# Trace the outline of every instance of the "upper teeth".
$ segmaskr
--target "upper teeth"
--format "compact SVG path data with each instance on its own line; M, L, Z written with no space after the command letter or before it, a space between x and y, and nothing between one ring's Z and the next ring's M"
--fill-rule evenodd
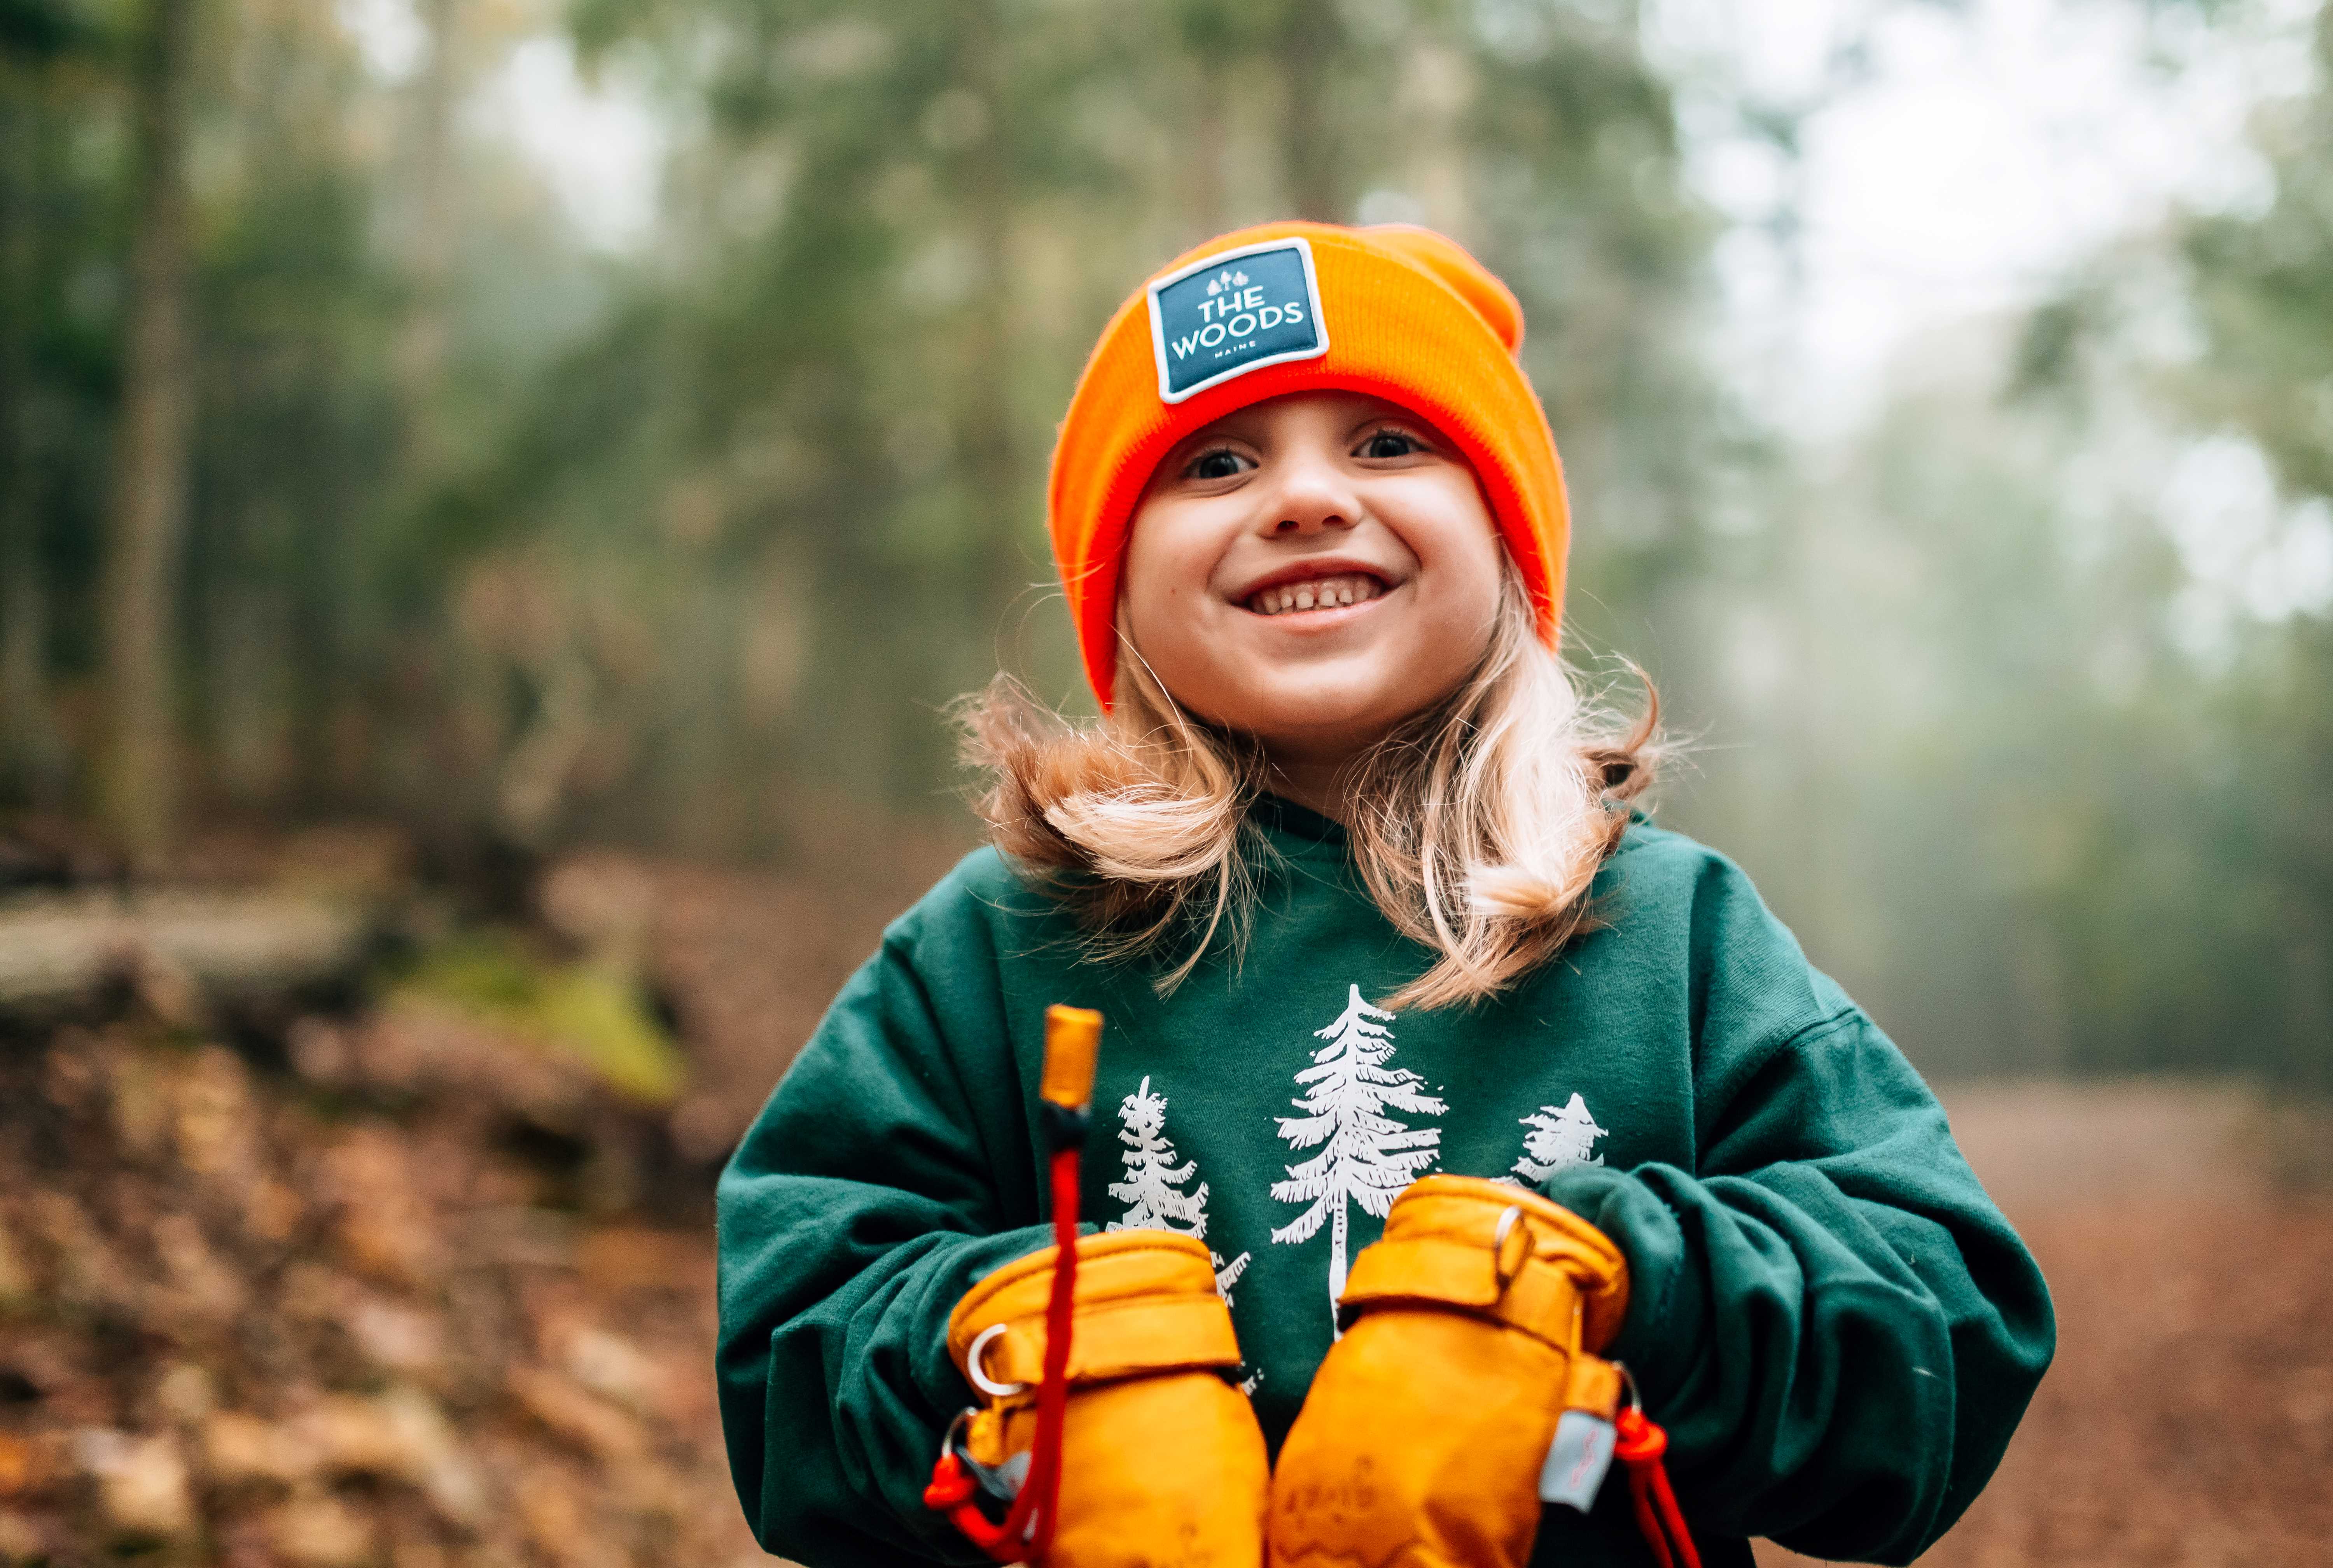
M1373 599L1385 590L1376 578L1365 574L1348 574L1267 588L1252 595L1246 607L1259 615L1272 616L1296 611L1347 606Z

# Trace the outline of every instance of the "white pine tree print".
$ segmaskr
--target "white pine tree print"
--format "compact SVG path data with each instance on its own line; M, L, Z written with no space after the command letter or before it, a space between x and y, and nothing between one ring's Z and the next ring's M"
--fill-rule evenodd
M1121 1218L1105 1226L1108 1230L1157 1229L1186 1234L1202 1240L1205 1239L1207 1184L1203 1181L1188 1192L1183 1190L1196 1172L1195 1161L1178 1165L1176 1152L1164 1132L1166 1096L1153 1092L1147 1075L1135 1093L1121 1100L1119 1139L1127 1147L1121 1157L1125 1179L1108 1187L1108 1195L1128 1206ZM1251 1260L1245 1251L1229 1264L1210 1249L1218 1289L1229 1304L1232 1289Z
M1443 1100L1420 1091L1423 1079L1416 1072L1390 1068L1393 1013L1368 1005L1356 986L1349 986L1348 1005L1337 1020L1315 1033L1329 1044L1311 1054L1312 1066L1295 1075L1308 1093L1291 1103L1304 1115L1278 1118L1281 1136L1295 1149L1320 1148L1313 1158L1288 1167L1288 1178L1271 1186L1273 1199L1309 1205L1294 1220L1271 1233L1275 1243L1301 1244L1329 1224L1331 1245L1328 1286L1332 1320L1346 1281L1348 1264L1348 1209L1355 1201L1374 1217L1385 1218L1394 1200L1437 1156L1439 1128L1410 1128L1387 1115L1388 1109L1417 1115L1439 1115L1447 1109Z
M1512 1170L1528 1184L1541 1181L1559 1170L1570 1166L1604 1164L1601 1154L1590 1155L1594 1142L1608 1132L1595 1122L1580 1094L1575 1091L1561 1110L1548 1104L1520 1119L1531 1131L1526 1134L1524 1152Z

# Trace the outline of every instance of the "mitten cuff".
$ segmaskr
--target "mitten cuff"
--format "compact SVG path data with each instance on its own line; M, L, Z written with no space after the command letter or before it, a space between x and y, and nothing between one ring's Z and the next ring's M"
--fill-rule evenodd
M1470 1177L1434 1175L1414 1183L1394 1202L1382 1238L1357 1257L1339 1305L1347 1314L1407 1303L1459 1309L1510 1325L1565 1351L1599 1351L1618 1334L1628 1304L1627 1263L1618 1248L1594 1226L1544 1197L1507 1184Z
M1195 1238L1161 1230L1134 1229L1083 1238L1079 1241L1074 1299L1074 1331L1067 1373L1073 1385L1179 1370L1236 1368L1240 1354L1229 1312L1218 1290L1208 1249ZM1036 1384L1042 1375L1046 1343L1045 1318L1057 1249L1046 1247L993 1271L967 1292L950 1316L947 1343L952 1359L975 1385L969 1362L973 1346L981 1344L980 1371L990 1384Z

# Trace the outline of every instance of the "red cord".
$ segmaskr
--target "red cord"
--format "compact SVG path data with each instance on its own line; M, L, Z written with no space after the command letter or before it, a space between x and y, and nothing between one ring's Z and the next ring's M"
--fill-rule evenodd
M1056 1522L1062 1431L1068 1391L1066 1374L1072 1334L1080 1165L1079 1150L1074 1146L1055 1151L1049 1163L1057 1256L1046 1315L1047 1335L1030 1467L1004 1520L992 1525L973 1501L974 1483L952 1450L942 1453L924 1496L926 1507L945 1511L954 1525L992 1558L1000 1563L1041 1562L1050 1549Z
M1666 1431L1645 1417L1639 1410L1623 1408L1616 1417L1616 1454L1624 1463L1639 1526L1660 1568L1703 1568L1668 1480L1662 1458L1667 1446Z
M1067 1399L1067 1367L1072 1342L1080 1168L1080 1151L1074 1146L1054 1152L1050 1162L1053 1201L1056 1263L1047 1313L1047 1340L1030 1476L1015 1506L1035 1495L1037 1526L1030 1539L1029 1561L1042 1562L1050 1549L1055 1527L1061 1461L1061 1442Z

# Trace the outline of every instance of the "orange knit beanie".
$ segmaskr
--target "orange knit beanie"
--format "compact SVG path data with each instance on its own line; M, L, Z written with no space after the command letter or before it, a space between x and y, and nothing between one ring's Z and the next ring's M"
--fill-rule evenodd
M1568 545L1568 512L1559 456L1543 412L1515 357L1524 333L1521 307L1510 291L1455 242L1423 228L1283 222L1230 233L1186 253L1129 298L1107 326L1076 387L1054 451L1049 489L1049 528L1090 684L1107 708L1117 662L1116 610L1129 520L1157 464L1176 442L1240 407L1291 392L1344 390L1384 397L1426 417L1456 445L1476 473L1510 556L1531 595L1542 639L1555 644Z

